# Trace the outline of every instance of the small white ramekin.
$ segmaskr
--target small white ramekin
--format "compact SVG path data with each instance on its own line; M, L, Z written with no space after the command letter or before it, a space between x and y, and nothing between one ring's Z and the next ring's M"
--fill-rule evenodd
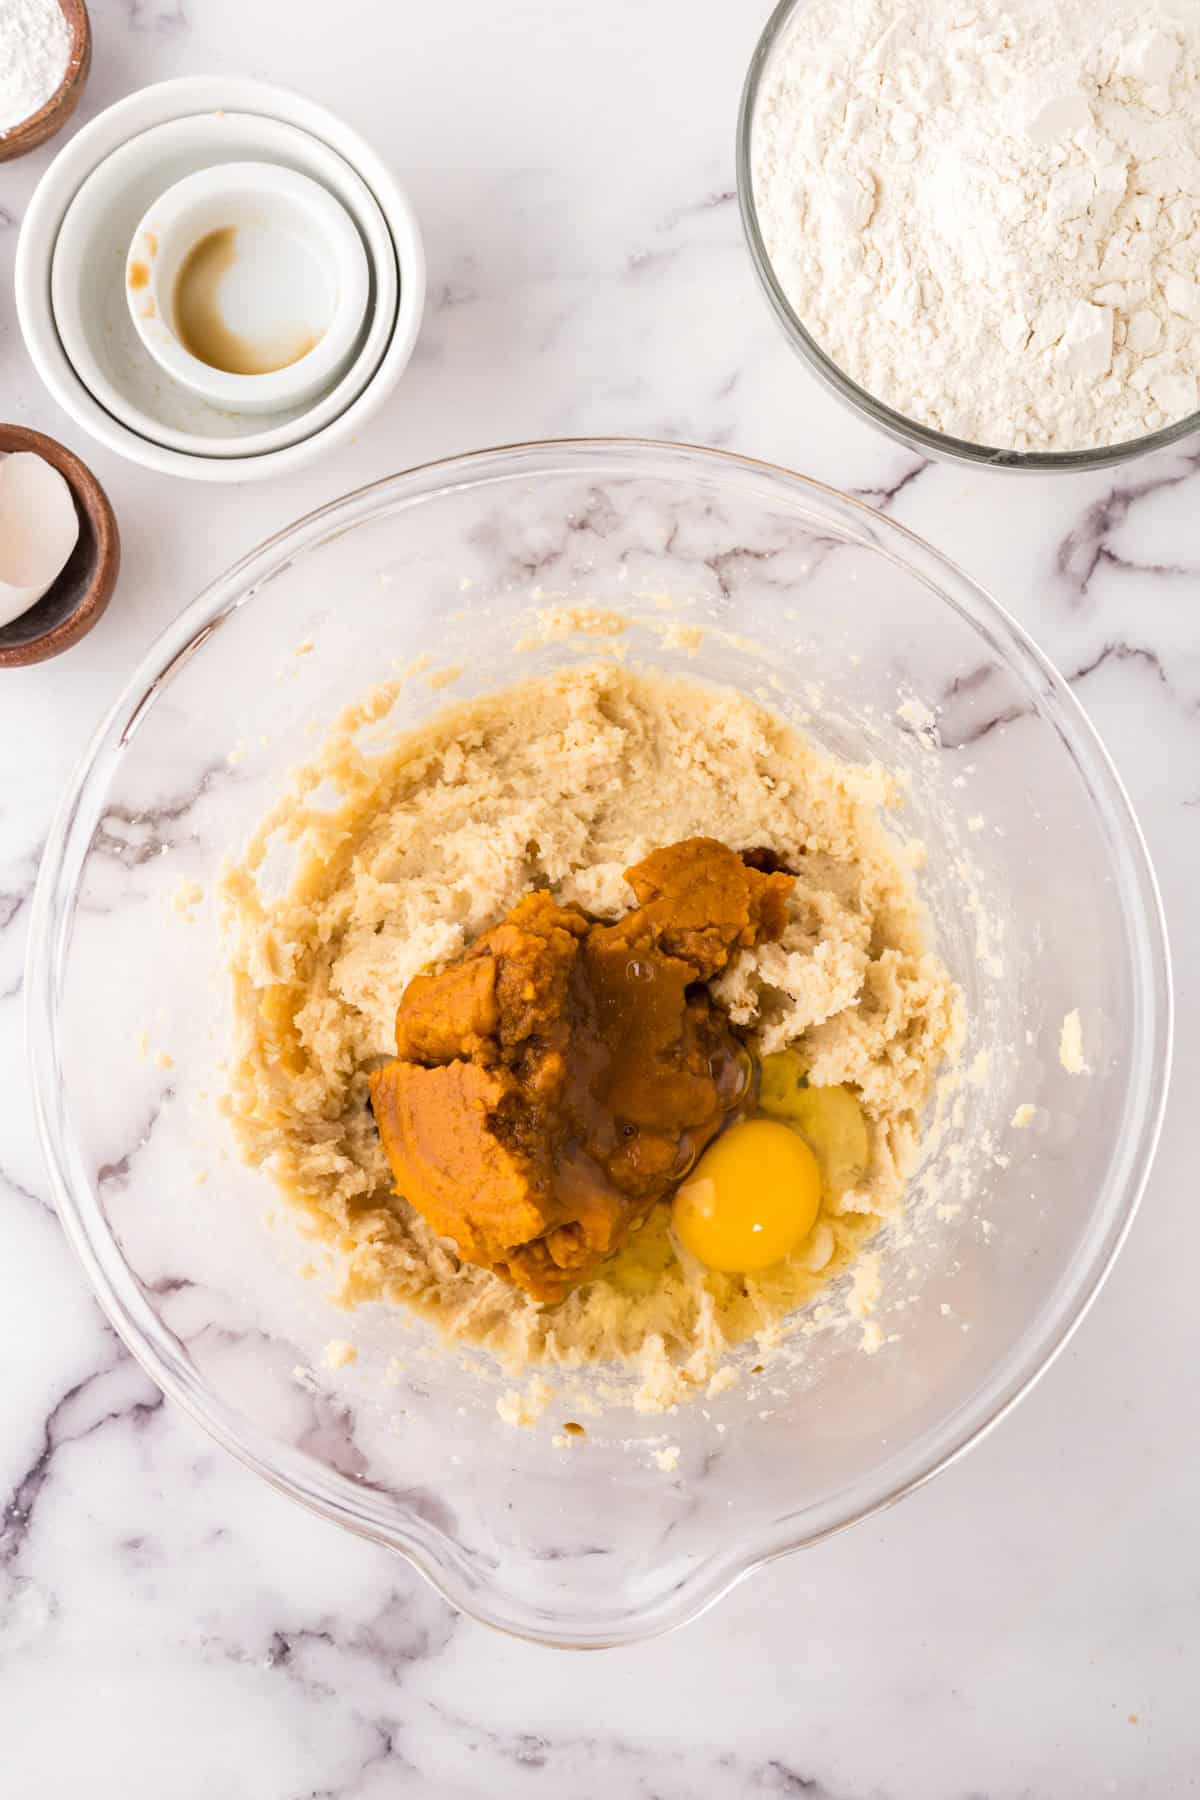
M324 187L297 171L266 162L233 162L198 171L169 187L146 211L130 245L126 266L126 294L133 323L149 354L171 379L220 408L236 412L265 413L307 403L337 380L351 359L361 334L369 300L370 278L366 254L352 218ZM301 246L290 267L268 255L253 270L254 293L251 302L267 318L300 320L316 334L311 348L283 366L262 374L240 373L210 365L187 348L181 333L177 304L179 277L192 251L210 234L222 230L272 232ZM255 323L248 314L227 319L230 329L253 336Z

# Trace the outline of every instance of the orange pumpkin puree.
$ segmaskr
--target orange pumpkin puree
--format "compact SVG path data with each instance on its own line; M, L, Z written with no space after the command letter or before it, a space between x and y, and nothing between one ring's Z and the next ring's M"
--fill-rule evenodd
M780 937L793 876L761 869L711 838L694 838L655 851L625 873L639 905L613 924L594 921L578 905L560 905L546 891L526 895L456 962L410 981L396 1013L396 1059L371 1075L371 1101L399 1193L468 1261L491 1269L538 1300L556 1302L597 1270L684 1176L700 1152L749 1095L752 1059L703 984L725 967L734 950Z

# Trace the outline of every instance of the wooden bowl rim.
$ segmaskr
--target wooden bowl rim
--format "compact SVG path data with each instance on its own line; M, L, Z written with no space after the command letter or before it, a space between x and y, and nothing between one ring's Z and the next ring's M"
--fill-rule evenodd
M38 637L19 645L0 645L0 668L27 666L59 654L81 640L96 624L106 608L116 584L120 566L120 534L111 502L96 476L78 456L59 441L30 428L0 422L0 454L28 450L40 455L64 476L79 507L85 512L97 541L93 570L73 610Z
M0 138L0 158L10 160L23 153L22 146L27 144L28 149L37 148L51 136L58 127L52 121L68 104L72 109L89 71L92 42L91 23L86 0L57 0L71 33L71 48L66 71L58 87L41 108ZM66 111L62 123L71 115Z

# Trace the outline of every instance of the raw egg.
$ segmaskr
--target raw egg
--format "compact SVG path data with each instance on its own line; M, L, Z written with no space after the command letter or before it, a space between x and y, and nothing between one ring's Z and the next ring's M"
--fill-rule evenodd
M787 1050L763 1058L758 1106L762 1113L793 1125L816 1155L827 1192L837 1197L857 1184L870 1162L870 1142L862 1108L854 1092L846 1085L816 1087L808 1085L805 1066L795 1051Z
M679 1243L709 1268L729 1274L763 1270L790 1254L813 1229L821 1203L821 1174L814 1154L794 1129L771 1119L756 1118L733 1125L704 1153L673 1199L672 1224Z

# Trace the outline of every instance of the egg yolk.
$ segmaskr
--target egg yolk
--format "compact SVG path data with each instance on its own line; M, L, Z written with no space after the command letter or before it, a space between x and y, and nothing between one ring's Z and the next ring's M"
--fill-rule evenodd
M821 1196L821 1172L812 1151L792 1128L771 1119L755 1118L733 1125L712 1144L677 1191L673 1200L672 1223L679 1242L704 1265L720 1272L743 1273L766 1269L791 1253L811 1231L817 1219Z

